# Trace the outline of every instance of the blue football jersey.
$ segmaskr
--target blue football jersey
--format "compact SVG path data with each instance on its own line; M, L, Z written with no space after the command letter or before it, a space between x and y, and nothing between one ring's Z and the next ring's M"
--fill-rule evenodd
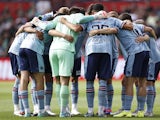
M19 34L15 37L15 38L10 47L8 53L12 53L16 55L19 55L19 50L21 45L23 41L27 35L29 33L23 32Z
M152 37L151 36L149 41L147 41L147 45L149 46L150 50L150 55L151 61L155 63L160 62L160 51L158 47L154 38Z
M144 30L144 26L140 24L133 24L133 29L132 31L121 29L119 29L117 34L116 34L118 39L119 39L121 43L127 52L129 54L127 55L134 54L144 51L150 51L149 47L147 46L146 42L139 42L141 43L136 42L136 38L141 35L143 35Z
M86 55L88 55L92 53L107 53L111 55L112 55L112 50L113 52L112 45L114 43L112 43L115 38L114 34L97 34L97 35L89 37L88 38L86 42L85 51L86 51ZM99 20L95 20L87 23L87 24L82 25L83 29L85 29L88 33L92 30L101 29L107 28L107 27L111 28L115 27L116 28L121 28L123 24L123 21L120 20L115 18L110 17L110 18L103 19Z

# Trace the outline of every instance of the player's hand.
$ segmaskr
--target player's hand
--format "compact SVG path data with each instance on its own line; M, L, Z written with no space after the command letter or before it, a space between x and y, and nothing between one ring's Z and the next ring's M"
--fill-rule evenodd
M97 19L101 19L109 17L107 16L107 12L102 10L100 11L95 14L95 18Z
M127 30L133 30L133 23L129 20L125 20L123 21L125 25L126 23L128 27L127 26Z
M139 36L136 38L136 42L140 43L141 42L148 41L150 39L149 35L145 34L141 35L143 36Z
M37 36L39 40L43 40L44 39L43 34L43 32L37 30L36 32L36 36Z
M22 31L23 32L24 27L22 25L15 34L15 36L19 35Z
M136 42L139 43L146 41L145 40L143 36L139 36L136 38Z
M74 39L72 36L65 34L63 38L72 43Z
M59 21L63 24L65 24L66 20L67 22L66 18L62 17L61 17Z
M97 30L92 30L89 32L89 36L93 36L99 33L98 32Z
M38 17L34 17L31 22L33 24L36 26L37 26L39 20Z

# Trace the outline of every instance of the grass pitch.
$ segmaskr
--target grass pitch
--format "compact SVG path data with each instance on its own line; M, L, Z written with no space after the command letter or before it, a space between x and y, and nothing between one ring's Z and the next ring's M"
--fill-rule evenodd
M90 119L95 120L100 119L104 120L102 119L116 120L114 119L122 120L126 119L124 120L134 119L132 120L142 119L149 120L160 119L160 88L160 82L158 81L156 82L157 94L154 107L154 117L148 118L134 118L136 117L130 118L114 118L111 116L110 116L106 118L101 118L97 117L87 118L83 117L83 114L85 114L87 111L87 106L85 88L86 88L85 81L80 81L79 84L79 96L78 105L78 109L82 114L76 117L66 118L59 118L58 113L59 115L59 108L57 100L55 94L55 92L53 92L53 95L51 104L51 108L53 112L57 113L57 116L55 117L45 117L41 118L35 117L26 118L14 116L13 113L12 94L12 87L14 83L15 82L0 82L0 120L21 120L25 119L32 120L41 120L39 119L48 120L58 120L62 119L69 120L75 120ZM119 81L114 81L113 84L114 89L114 93L112 109L113 112L117 111L121 106L121 82ZM94 109L95 114L98 110L98 100L97 96L98 86L97 81L95 81L95 90ZM132 110L133 112L136 108L136 98L135 96L133 102L132 106ZM32 111L32 107L31 98L29 98L30 102L30 107ZM54 87L55 89L55 85L54 83ZM30 88L29 86L29 90L30 92Z

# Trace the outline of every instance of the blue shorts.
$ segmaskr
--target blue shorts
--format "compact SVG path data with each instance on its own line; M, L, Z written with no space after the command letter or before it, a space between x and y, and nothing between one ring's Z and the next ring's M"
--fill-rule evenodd
M12 53L9 53L10 60L11 62L11 66L13 75L17 75L19 73L19 69L20 65L19 67L20 63L19 65L20 60L19 62L19 56L16 55Z
M127 59L125 67L124 72L127 77L147 77L148 68L149 56L149 52L147 51L143 51L145 52L141 52L134 55L129 55Z
M43 55L44 62L45 68L45 73L51 73L52 75L51 66L49 60L49 55Z
M19 54L20 64L20 70L23 71L21 70L26 70L32 73L39 72L44 72L45 69L44 64L43 56L37 53L36 52L29 49L24 48L20 48Z
M72 77L79 77L81 74L81 57L78 57L80 58L76 58L74 61L74 64L72 73Z
M112 76L113 76L116 69L117 64L118 62L118 58L114 58L113 60L112 58L112 74L111 72Z
M88 81L93 81L95 78L97 72L97 77L100 79L104 80L108 80L111 76L111 64L110 55L107 53L93 53L89 55L88 54L87 61L87 62L85 77Z
M155 63L151 62L149 64L148 75L147 80L150 81L155 81L157 79L160 69L160 62Z

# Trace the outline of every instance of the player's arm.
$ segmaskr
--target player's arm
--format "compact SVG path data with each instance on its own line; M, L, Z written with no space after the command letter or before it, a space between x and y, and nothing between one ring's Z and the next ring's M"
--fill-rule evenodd
M42 21L37 18L36 16L35 18L32 18L34 19L30 22L33 24L36 26L37 26L44 30L49 30L55 28L57 23L57 16L55 19L51 21Z
M141 42L148 41L150 39L149 35L145 34L141 35L143 36L139 36L136 38L136 42Z
M45 21L52 18L52 20L55 14L56 14L55 11L51 11L51 12L46 13L42 15L39 15L38 17L39 19L44 21L45 19Z
M35 33L39 40L43 40L44 39L43 34L43 32L39 31L32 27L26 27L25 26L24 31L30 33Z
M70 42L74 42L72 41L74 40L72 36L65 34L56 30L52 29L53 30L49 30L48 34L52 36L61 37Z
M31 27L26 27L22 30L29 33L36 33L37 30L35 28Z
M15 35L17 36L19 33L24 32L24 29L27 27L31 27L33 25L29 22L27 22L27 23L21 26L17 31Z
M60 21L61 23L66 25L67 27L76 32L79 32L83 30L82 26L78 24L73 24L66 20L66 18L62 17L61 16Z
M128 20L124 20L122 26L123 29L129 30L133 30L133 23L132 22Z
M89 36L93 36L99 34L114 34L118 32L116 28L105 28L103 29L92 30L89 32Z
M95 14L93 15L84 16L84 17L80 19L78 23L83 24L94 20L106 18L108 17L106 12L104 11L100 11Z
M79 32L83 30L82 26L80 25L79 24L88 23L86 22L92 21L98 19L107 18L107 13L105 11L101 11L97 12L95 15L83 16L81 19L77 20L77 22L78 24L74 24L71 23L64 18L62 16L60 20L61 23L66 25L67 27L76 32Z
M138 24L143 24L144 26L144 32L149 32L156 40L157 38L156 34L154 30L154 29L148 26L145 26L144 24L144 20L143 19L139 19L135 21L134 22Z
M149 32L156 40L157 38L155 31L150 27L146 26L145 26L144 27L144 32Z

